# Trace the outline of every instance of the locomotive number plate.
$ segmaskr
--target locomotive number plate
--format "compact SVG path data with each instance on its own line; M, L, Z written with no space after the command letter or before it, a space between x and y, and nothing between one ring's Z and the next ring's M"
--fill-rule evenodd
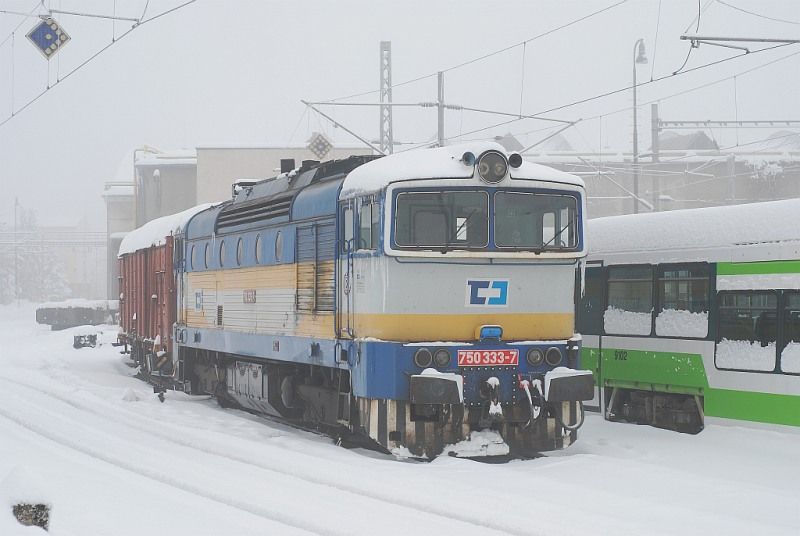
M458 366L511 366L518 365L519 361L519 349L502 349L500 350L458 350L457 354L458 360Z

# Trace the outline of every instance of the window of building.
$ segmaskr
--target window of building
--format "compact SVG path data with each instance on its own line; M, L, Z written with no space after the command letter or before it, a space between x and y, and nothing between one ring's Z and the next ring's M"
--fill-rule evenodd
M261 234L257 234L255 242L255 255L256 263L259 264L262 262L262 245Z
M704 338L708 335L709 281L710 272L707 264L687 264L685 265L665 265L659 267L658 294L659 312L655 320L656 336L665 336L699 338Z
M718 293L719 311L719 326L717 340L715 362L717 368L752 371L771 371L775 370L777 329L777 294L769 291L733 291Z
M240 237L237 242L237 247L236 258L237 266L241 265L243 258L243 239Z
M220 240L219 253L219 263L220 267L224 267L225 249L225 242L223 239L221 242Z
M204 263L204 267L207 268L210 266L211 262L211 248L209 243L206 243L205 248Z
M647 266L609 267L608 294L608 305L604 313L604 331L608 334L631 335L651 335L651 330L653 307L652 294L652 266Z
M195 268L197 264L196 253L196 249L195 245L191 245L190 260L190 268L193 269Z

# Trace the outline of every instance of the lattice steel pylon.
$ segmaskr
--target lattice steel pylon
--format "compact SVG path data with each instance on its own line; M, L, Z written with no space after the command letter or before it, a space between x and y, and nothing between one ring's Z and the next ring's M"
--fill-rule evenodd
M380 149L385 154L391 154L393 150L392 104L391 61L391 41L380 41L380 105L379 109L380 113Z

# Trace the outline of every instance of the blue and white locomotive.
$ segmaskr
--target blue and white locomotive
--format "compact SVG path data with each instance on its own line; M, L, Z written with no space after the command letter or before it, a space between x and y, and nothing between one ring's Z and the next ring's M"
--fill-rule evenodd
M349 430L384 448L432 458L481 429L495 429L514 453L559 449L574 441L583 416L581 401L593 398L592 374L576 370L580 340L573 332L577 266L585 254L585 189L580 178L527 162L493 143L412 151L379 158L362 156L319 164L313 163L240 189L233 200L197 213L188 223L180 240L184 257L177 263L179 299L175 332L177 369L193 393L210 393L248 409L333 430Z

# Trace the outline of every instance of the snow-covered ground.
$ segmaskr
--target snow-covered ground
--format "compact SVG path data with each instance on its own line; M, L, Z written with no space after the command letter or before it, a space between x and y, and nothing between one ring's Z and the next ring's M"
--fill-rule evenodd
M381 535L398 534L520 535L797 534L800 529L800 434L793 431L775 431L710 425L698 436L683 435L643 426L609 423L594 415L588 416L577 445L538 459L491 465L443 456L431 463L405 462L371 452L337 447L328 438L300 431L233 410L220 409L214 401L170 392L162 405L109 343L115 338L114 327L91 327L52 332L34 323L34 306L0 308L0 536L43 534L40 529L19 527L11 516L10 504L17 498L51 503L50 534L137 536L148 534L239 535L290 534ZM72 335L86 331L101 332L98 348L72 349Z

